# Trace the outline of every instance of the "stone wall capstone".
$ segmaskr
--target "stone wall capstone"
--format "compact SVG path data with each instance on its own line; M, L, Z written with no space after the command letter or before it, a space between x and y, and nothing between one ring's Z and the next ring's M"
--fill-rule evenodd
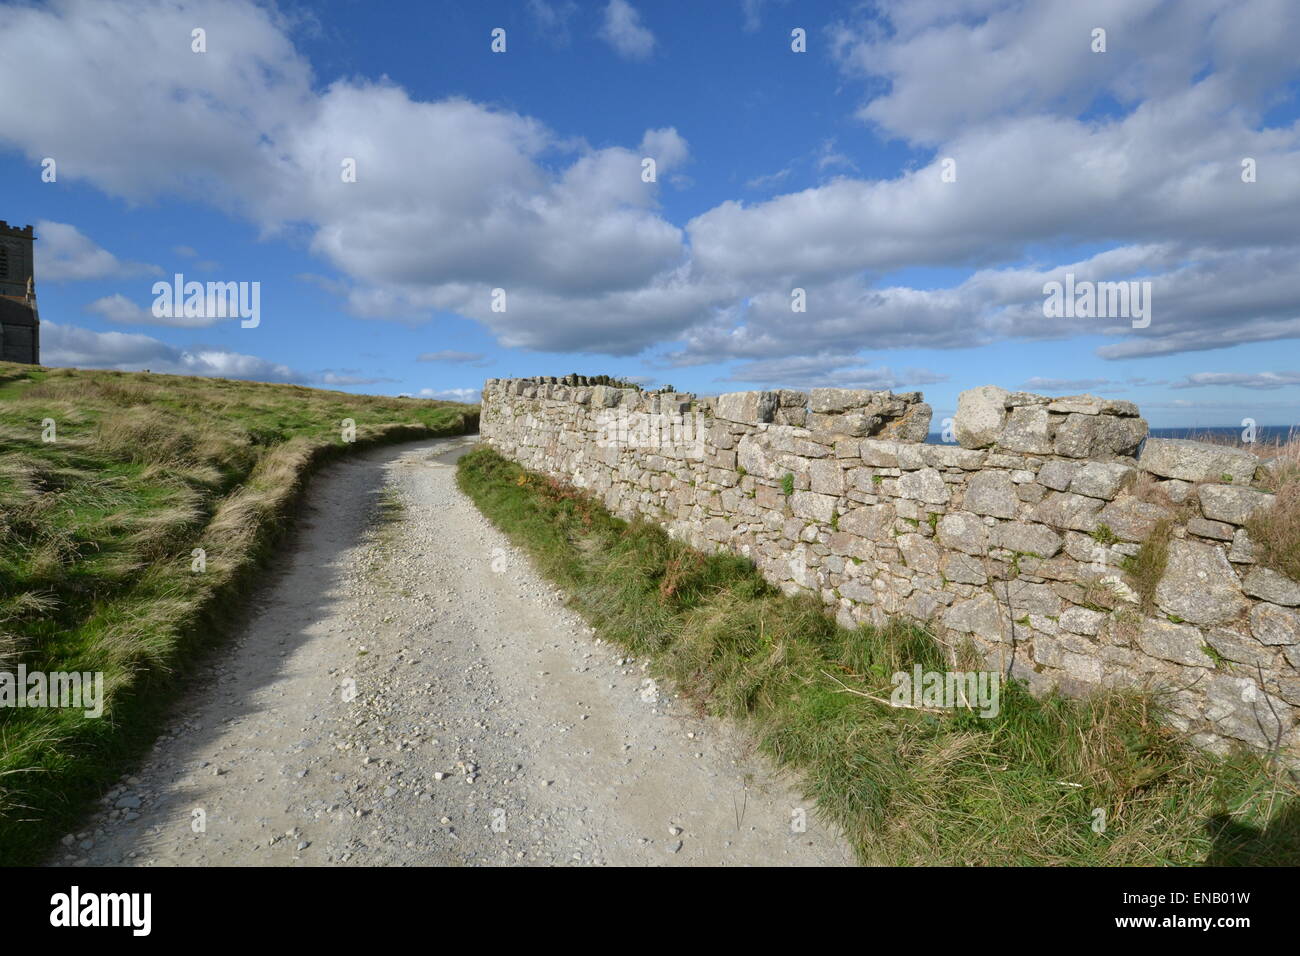
M1199 746L1222 753L1238 743L1300 759L1300 584L1257 563L1244 522L1273 498L1262 486L1267 464L1249 452L1219 445L1151 438L1135 404L1084 395L1054 398L986 386L961 393L953 428L959 445L925 444L932 413L920 394L833 388L730 393L711 398L612 387L569 378L491 379L484 385L480 428L483 440L511 460L589 491L620 517L652 520L692 547L743 554L786 593L811 592L847 627L904 615L965 644L992 667L1022 679L1038 694L1054 688L1075 696L1106 686L1143 686L1165 692L1171 721ZM1143 594L1122 566L1156 532L1168 536L1166 569Z

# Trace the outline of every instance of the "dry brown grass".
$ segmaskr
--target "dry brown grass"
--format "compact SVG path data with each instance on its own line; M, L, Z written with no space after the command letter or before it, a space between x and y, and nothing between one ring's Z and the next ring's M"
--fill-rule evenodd
M1283 574L1296 581L1300 581L1300 440L1295 440L1282 448L1270 468L1267 483L1276 496L1270 507L1252 516L1245 526L1256 549L1258 560L1264 565Z
M1165 519L1156 522L1147 538L1140 544L1138 553L1124 562L1124 568L1135 591L1139 596L1143 614L1151 614L1155 605L1155 593L1167 565L1169 543L1173 529L1173 520Z
M762 579L754 566L730 554L698 555L650 524L624 524L590 501L580 518L578 500L484 448L460 459L459 485L568 595L602 637L651 662L651 674L672 681L684 698L713 713L744 720L778 763L801 773L804 791L822 817L837 823L866 863L881 865L1156 865L1214 863L1294 864L1300 846L1294 785L1260 756L1224 761L1191 749L1174 729L1160 722L1159 700L1137 691L1102 691L1085 700L1032 696L1016 681L1001 686L999 712L987 720L959 707L948 713L894 708L882 703L895 671L945 670L946 651L929 634L915 627L839 629L816 599L786 597ZM1244 838L1231 845L1207 824L1228 814ZM1105 832L1094 833L1090 825L1098 808L1105 811Z
M1210 432L1190 432L1185 438L1194 441L1237 448L1252 452L1262 459L1287 458L1295 459L1300 452L1300 432L1293 428L1287 438L1275 438L1269 441L1243 442L1238 433L1225 434Z
M1188 436L1192 439L1254 452L1269 463L1258 484L1275 495L1272 506L1249 519L1245 528L1256 547L1260 563L1300 582L1300 436L1293 435L1286 440L1267 443L1244 443L1235 436L1208 433ZM1127 561L1124 566L1142 599L1145 613L1150 611L1156 586L1164 570L1172 523L1182 524L1195 515L1199 482L1193 484L1182 504L1173 503L1155 477L1143 471L1125 493L1139 500L1171 509L1171 520L1159 522L1137 555Z
M1122 494L1143 502L1169 508L1177 507L1160 484L1160 479L1148 472L1140 471L1134 481Z
M1296 580L1300 580L1300 435L1293 431L1287 438L1258 443L1244 443L1235 435L1206 434L1193 436L1196 440L1234 447L1253 452L1268 464L1261 472L1258 484L1276 495L1271 507L1253 517L1246 526L1261 563Z
M184 466L217 459L222 460L234 457L252 458L248 440L239 441L226 432L210 426L179 427L175 416L149 408L133 407L104 418L99 424L95 442L98 449L107 456L139 464L161 464Z
M186 666L196 647L222 630L283 527L314 465L367 445L471 430L478 419L475 406L323 391L292 386L187 377L37 368L0 363L0 667L23 661L30 669L100 671L105 675L107 721L88 721L66 710L7 710L0 717L0 862L37 859L49 838L74 825L78 802L115 777L127 747L149 742L149 724L174 686L162 676ZM208 553L205 573L190 568L195 547ZM355 422L355 442L347 443L340 427L346 418ZM43 440L46 419L56 423L56 441Z

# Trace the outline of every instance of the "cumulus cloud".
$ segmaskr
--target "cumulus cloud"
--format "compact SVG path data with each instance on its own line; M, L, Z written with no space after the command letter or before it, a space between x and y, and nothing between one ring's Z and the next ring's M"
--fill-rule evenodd
M1111 391L1119 390L1115 381L1104 378L1070 379L1039 377L1032 377L1024 382L1023 388L1030 391L1057 392L1067 392L1084 391L1105 386Z
M819 172L840 168L848 170L857 171L857 165L846 155L836 149L836 143L835 138L824 140L817 150L815 159L816 167Z
M171 196L207 202L251 220L267 235L303 225L313 251L338 273L321 281L359 317L421 319L443 310L478 320L507 346L625 355L670 342L674 362L747 361L892 348L961 348L1009 339L1104 335L1103 359L1139 358L1300 336L1300 124L1268 125L1275 94L1300 74L1293 47L1300 7L1282 0L1233 0L1225 10L1208 4L1053 0L1032 4L1003 0L881 0L872 19L834 24L831 44L847 77L863 81L862 118L920 151L917 164L890 178L851 175L761 202L726 201L678 226L663 217L657 185L640 182L640 158L652 154L672 180L691 152L675 128L647 130L634 148L590 148L517 113L456 98L424 102L392 83L348 78L321 85L275 10L248 1L67 0L48 6L0 6L0 85L31 92L0 100L0 143L39 157L66 156L60 175L136 202ZM1153 281L1152 324L1048 322L1041 314L1041 284L1070 269L1101 282L1130 277ZM627 56L650 56L655 40L626 0L605 7L601 34ZM947 288L919 288L892 276L927 267L970 273ZM849 170L856 159L831 144L808 160L826 172ZM537 1L530 8L539 24L566 20L567 3ZM189 29L205 22L211 51L202 58L189 52ZM809 312L792 319L788 296L795 285L808 291ZM1108 53L1089 51L1091 28L1108 24ZM339 181L344 157L356 159L358 182ZM1243 156L1258 162L1258 181L1241 182ZM956 182L940 177L946 157L956 161ZM506 292L506 311L492 309L493 289Z
M481 365L486 357L483 353L479 353L454 350L441 350L434 352L423 353L417 356L417 361L426 362L438 362Z
M878 0L874 17L832 27L832 47L847 73L881 82L886 90L863 105L859 115L890 133L917 143L935 145L998 121L1050 114L1075 117L1108 96L1126 107L1148 100L1173 99L1187 87L1209 83L1240 103L1255 101L1294 73L1293 39L1300 31L1300 8L1286 0L1233 0L1212 4L1163 3L1158 0L1035 0ZM1106 53L1092 52L1093 28L1106 27ZM1215 67L1212 76L1201 77L1208 63Z
M79 231L74 225L41 219L35 225L35 233L38 238L34 248L36 276L42 281L70 281L128 277L138 275L158 275L163 272L159 267L147 264L122 261Z
M923 385L946 381L949 376L924 369L908 369L896 371L888 367L873 366L858 354L823 354L741 363L731 369L726 381L760 384L768 388L786 387L793 388L834 387L881 390Z
M741 6L743 17L743 29L747 32L754 32L761 28L763 21L764 7L774 1L772 0L741 0ZM779 4L784 5L789 0L775 0Z
M653 33L643 25L638 11L626 0L610 0L604 11L603 22L598 35L608 43L623 57L634 60L645 60L651 55L656 41Z
M481 399L481 390L474 388L457 388L443 389L423 388L418 391L418 397L447 401L470 403L478 403Z
M506 287L505 312L494 312L490 287L452 282L435 288L415 284L360 287L349 292L350 307L358 314L401 316L433 310L454 312L475 319L489 328L504 346L540 350L619 355L632 355L695 324L736 293L730 289L699 283L685 267L652 277L643 285L573 296L536 287Z
M1295 251L1277 247L1223 251L1166 243L1118 247L1084 259L1054 266L978 270L954 287L922 290L906 286L872 286L863 276L804 285L807 311L792 321L790 288L800 279L788 279L785 289L753 295L742 309L718 311L714 320L694 326L683 335L683 346L669 355L676 364L699 364L720 356L741 358L787 355L796 347L799 351L852 349L867 341L875 348L969 348L1011 339L1042 340L1069 338L1083 334L1121 336L1123 340L1097 348L1097 355L1110 360L1218 348L1237 343L1300 336L1300 276L1290 267ZM1045 283L1063 282L1069 273L1079 281L1150 282L1151 322L1147 328L1135 330L1126 318L1050 318L1043 314Z
M528 0L527 8L541 33L547 37L556 47L567 47L571 41L571 32L569 28L569 21L578 11L577 4L571 0Z
M114 323L159 326L182 328L202 328L211 326L223 321L232 321L236 320L208 316L198 317L188 317L183 315L158 317L154 315L151 308L145 308L120 293L115 293L95 300L85 306L86 311Z
M369 376L360 374L355 369L344 369L342 370L325 370L320 373L316 380L319 384L338 387L368 385L395 382L399 380L388 377Z
M1283 412L1294 414L1296 407L1295 402L1267 402L1244 399L1233 401L1208 401L1176 400L1160 402L1142 402L1143 411L1156 410L1227 411L1236 411L1251 415L1260 415L1276 412Z
M787 167L773 173L757 176L746 181L745 187L749 189L765 189L777 187L787 179L792 172L791 168Z
M766 275L819 278L866 270L878 273L918 266L979 266L1018 259L1032 244L1068 239L1072 242L1111 242L1118 233L1140 242L1180 240L1236 249L1271 242L1296 243L1295 215L1300 212L1300 127L1283 133L1251 131L1226 101L1188 95L1203 102L1179 104L1178 116L1142 110L1117 123L1100 125L1045 118L981 129L951 146L958 180L943 182L943 157L892 180L837 179L825 185L751 205L729 200L686 224L696 262L704 268L751 281ZM1242 183L1238 158L1258 155L1273 173L1269 182ZM1228 111L1221 126L1207 119L1193 142L1188 142L1188 114L1214 117Z
M1284 372L1234 373L1219 373L1205 372L1188 375L1185 380L1173 383L1170 387L1176 389L1182 389L1212 386L1235 386L1253 389L1270 390L1291 386L1300 385L1300 372Z
M160 195L203 196L230 206L271 194L283 162L274 141L299 109L312 113L311 70L289 40L282 20L266 9L248 2L214 3L125 0L110 5L89 0L66 0L50 6L6 5L0 8L0 73L7 89L24 91L0 101L0 138L23 149L34 163L48 155L60 160L60 181L86 179L110 193L141 201ZM209 52L199 57L190 50L190 31L201 21L210 37ZM237 193L227 188L227 183L241 184Z
M313 378L285 365L219 347L201 345L179 348L143 334L115 332L99 332L42 319L41 328L42 360L46 365L131 371L148 370L162 373L219 377L259 381L308 384Z
M693 218L686 226L696 270L761 289L750 301L775 306L795 286L820 288L822 302L856 300L855 309L831 314L830 321L865 332L886 328L881 346L958 346L1047 331L1029 317L1029 299L1014 322L979 321L989 305L983 296L998 270L1013 284L1025 269L1007 265L1053 245L1119 244L1133 253L1165 249L1155 323L1141 332L1112 325L1104 331L1120 340L1099 350L1101 357L1126 359L1300 335L1300 280L1283 266L1300 255L1300 125L1265 127L1262 118L1276 84L1298 73L1284 37L1251 16L1273 14L1290 24L1300 13L1273 3L1238 3L1230 17L1187 5L1113 4L1110 54L1091 54L1087 45L1095 11L1067 3L1024 4L973 0L961 4L883 3L883 21L838 27L838 48L847 70L890 80L885 91L867 101L867 118L917 144L938 143L932 159L891 179L839 178L824 185L753 204L730 200ZM976 278L945 290L881 287L881 278L894 271L926 267L982 269ZM694 329L687 352L736 345L744 355L755 349L754 329ZM803 321L765 329L769 352L843 345L831 336L808 342ZM1061 92L1094 89L1097 68L1124 73L1106 81L1123 106L1084 118L1091 101ZM1155 64L1124 51L1168 46L1167 37L1190 37L1209 29L1210 40L1174 46L1177 64ZM889 317L917 308L930 321L899 341ZM1270 170L1270 182L1242 182L1243 155ZM1062 43L1072 44L1092 59L1058 55ZM941 177L947 158L955 160L956 182ZM1103 271L1092 278L1103 282L1133 273ZM969 63L971 76L953 73L953 63ZM1096 265L1123 267L1124 253Z
M655 158L658 170L671 170L679 167L689 159L689 146L673 126L667 128L647 130L642 139L639 150L647 156Z
M276 14L254 3L128 0L111 5L71 0L50 8L0 7L0 72L37 97L0 100L0 140L33 156L67 155L63 178L87 180L107 192L137 201L171 194L212 203L250 218L269 236L293 223L307 223L312 250L338 269L349 307L363 317L427 318L431 311L488 302L492 289L505 288L513 308L484 316L501 338L549 346L583 334L562 327L567 310L592 316L614 297L674 284L665 276L686 258L683 231L658 213L657 183L642 183L640 161L646 151L669 171L687 161L688 145L673 128L648 130L637 148L593 149L559 138L532 118L462 100L418 101L390 82L338 81L317 92L308 62L293 48ZM689 317L661 321L647 308L618 347L634 350L673 333ZM239 36L239 44L211 43L204 58L189 52L188 33L195 22L206 23L209 37ZM346 156L357 163L357 183L341 183L340 164Z
M154 321L151 311L131 301L121 294L113 294L93 301L85 307L86 311L99 316L109 321L125 324L140 324Z
M417 103L395 88L336 86L324 98L320 124L310 135L320 145L300 149L320 152L366 128L375 155L358 148L359 182L341 190L332 168L308 187L308 214L319 223L311 246L350 279L346 298L353 313L365 317L420 317L442 309L479 319L505 343L555 348L585 336L581 316L605 311L611 300L641 294L668 281L667 274L685 258L683 233L656 212L655 185L641 182L641 153L617 147L584 152L557 176L541 166L542 153L557 147L548 131L522 116L491 111L464 101ZM647 310L642 317L623 317L622 350L636 350L681 328L681 321ZM669 170L686 160L687 148L674 129L648 131L644 143ZM495 288L506 292L505 311L491 309ZM613 313L603 313L600 322L609 329Z

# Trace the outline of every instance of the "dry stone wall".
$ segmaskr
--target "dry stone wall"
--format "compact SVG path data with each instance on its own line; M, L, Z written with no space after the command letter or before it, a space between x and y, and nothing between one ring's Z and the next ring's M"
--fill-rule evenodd
M1135 404L1087 395L1053 398L985 386L961 394L953 429L960 445L925 444L932 412L919 393L825 389L731 393L712 398L588 385L586 378L489 379L483 391L481 434L486 443L526 467L590 490L616 515L652 520L700 550L726 549L750 557L765 576L788 592L817 594L843 624L880 623L899 615L921 621L1041 692L1054 687L1074 696L1102 686L1146 686L1167 691L1173 721L1201 746L1223 752L1237 742L1298 758L1300 745L1300 584L1256 563L1244 522L1268 503L1266 463L1246 451L1202 443L1151 438ZM1168 543L1148 548L1166 558L1163 573L1141 582L1122 568L1150 536Z

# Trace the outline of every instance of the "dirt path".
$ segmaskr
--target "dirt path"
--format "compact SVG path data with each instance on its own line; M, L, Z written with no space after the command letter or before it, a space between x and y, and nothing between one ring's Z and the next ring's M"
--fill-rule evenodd
M98 865L753 864L844 864L852 861L845 844L808 812L805 833L791 825L808 803L726 724L696 717L647 679L640 664L591 636L590 630L454 486L454 462L474 439L452 439L374 451L333 467L312 484L309 509L275 579L263 590L246 631L225 649L143 765L105 797L103 810L66 839L53 862Z

